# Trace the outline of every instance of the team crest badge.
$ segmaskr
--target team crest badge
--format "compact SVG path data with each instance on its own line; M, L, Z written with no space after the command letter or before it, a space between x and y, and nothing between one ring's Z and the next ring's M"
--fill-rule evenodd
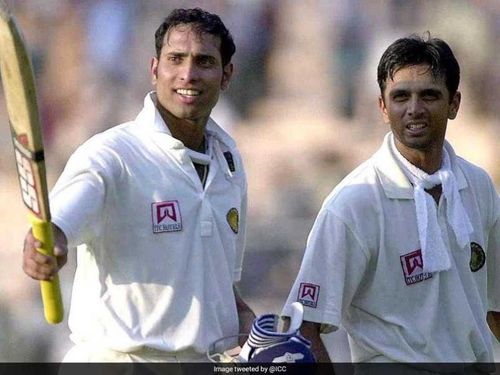
M301 303L305 306L316 308L318 303L320 287L319 285L308 283L301 283L299 289L298 297L297 301Z
M239 230L239 213L237 209L235 208L231 208L226 215L227 221L230 227L235 234L237 234Z
M472 241L470 245L471 249L471 257L469 265L472 272L476 272L481 269L484 265L485 264L486 256L484 251L480 245Z
M400 256L401 265L403 270L406 285L411 285L428 279L432 277L432 273L423 272L423 259L422 254L420 249L414 251L404 255Z
M152 203L151 207L152 213L152 225L153 233L171 232L180 231L182 230L182 219L179 205L178 201L174 200L172 201L168 201L158 202Z

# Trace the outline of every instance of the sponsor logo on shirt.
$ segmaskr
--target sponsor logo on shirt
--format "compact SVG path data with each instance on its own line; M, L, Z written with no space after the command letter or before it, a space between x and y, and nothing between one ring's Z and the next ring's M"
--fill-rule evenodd
M432 277L432 273L423 272L423 260L422 255L420 249L414 251L407 254L401 256L400 258L405 280L406 285L411 285L428 279Z
M474 242L470 242L471 253L471 257L469 265L472 272L476 272L482 268L484 266L486 258L485 252L479 244Z
M315 284L305 283L301 283L299 289L298 298L298 302L300 302L305 306L316 308L317 306L320 288L320 286Z
M152 203L152 222L153 233L171 232L180 231L182 230L182 221L181 214L178 201L174 200L172 201L168 201L158 202Z

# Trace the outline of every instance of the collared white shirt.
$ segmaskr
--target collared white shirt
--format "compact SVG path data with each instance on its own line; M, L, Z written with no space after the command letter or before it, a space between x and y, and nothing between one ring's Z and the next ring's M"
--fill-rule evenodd
M247 183L240 155L233 140L212 119L208 122L205 135L209 140L211 160L209 173L204 189L190 157L188 151L180 141L172 137L148 94L143 109L135 120L110 129L91 138L73 154L51 194L52 221L67 234L70 246L78 246L76 271L69 320L72 341L93 343L109 349L128 352L145 346L170 352L190 350L203 354L211 342L221 337L238 333L238 319L232 286L240 278L245 235Z
M493 362L490 332L486 322L486 311L500 311L500 200L491 181L484 171L456 156L449 144L445 146L449 152L460 194L474 229L471 239L474 256L459 247L446 222L445 209L446 201L441 199L438 206L438 220L452 263L451 270L431 274L423 272L416 222L413 187L390 152L387 136L380 150L370 159L357 168L340 183L325 200L310 234L301 268L282 312L287 315L291 303L298 300L306 306L304 320L322 323L327 327L343 326L349 334L352 360L358 362L392 361L401 362Z

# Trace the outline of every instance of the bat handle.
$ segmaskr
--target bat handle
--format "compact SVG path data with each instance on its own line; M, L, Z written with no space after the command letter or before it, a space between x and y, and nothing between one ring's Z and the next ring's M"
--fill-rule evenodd
M53 324L59 323L63 320L64 312L60 288L59 277L57 273L51 281L40 281L41 292L44 309L44 314L48 323ZM36 249L40 252L46 255L54 256L54 243L52 225L50 222L44 221L30 214L30 221L32 225L33 233L34 237L42 243L41 248Z

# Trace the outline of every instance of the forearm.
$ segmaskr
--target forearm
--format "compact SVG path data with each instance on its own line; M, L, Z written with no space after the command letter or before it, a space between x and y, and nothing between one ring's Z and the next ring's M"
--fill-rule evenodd
M487 321L490 328L490 329L495 336L497 340L500 340L500 312L489 311L487 314Z
M237 287L233 287L235 298L239 322L239 333L249 333L251 329L252 324L256 317L252 309L244 302L236 288Z
M311 348L315 357L317 362L331 362L328 352L321 338L320 334L320 330L321 324L313 322L304 321L302 325L300 330L302 335L306 338L311 341Z

